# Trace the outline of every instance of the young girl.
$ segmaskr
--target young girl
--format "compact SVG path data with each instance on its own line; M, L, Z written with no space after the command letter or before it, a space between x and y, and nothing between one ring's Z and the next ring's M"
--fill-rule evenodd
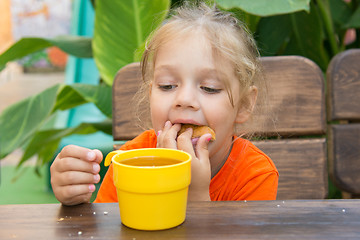
M146 93L149 106L152 125L153 129L146 131L133 140L126 143L121 149L126 150L138 148L157 147L179 149L187 152L192 155L192 180L189 190L189 200L219 201L224 200L276 200L278 173L271 159L250 142L234 135L248 133L245 129L245 122L250 121L257 98L259 101L264 80L261 76L257 50L253 40L247 32L231 14L221 12L215 8L202 4L197 7L184 6L177 9L177 13L156 31L148 40L141 64L145 87L142 92ZM94 184L101 180L98 174L102 158L101 151L87 149L75 146L67 146L59 154L51 167L51 182L56 198L64 204L71 205L88 202L95 188ZM112 178L113 169L111 165L100 188L95 202L117 202L117 197ZM177 136L182 124L206 125L216 132L216 141L211 141L211 134L205 134L196 141L191 140L192 128Z

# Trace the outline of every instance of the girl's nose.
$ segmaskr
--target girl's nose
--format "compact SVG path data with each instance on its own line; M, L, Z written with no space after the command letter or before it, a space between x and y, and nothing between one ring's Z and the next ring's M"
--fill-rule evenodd
M198 94L196 90L192 87L188 86L183 86L178 88L177 93L175 100L174 105L176 108L190 108L195 110L199 108L199 105L197 95Z

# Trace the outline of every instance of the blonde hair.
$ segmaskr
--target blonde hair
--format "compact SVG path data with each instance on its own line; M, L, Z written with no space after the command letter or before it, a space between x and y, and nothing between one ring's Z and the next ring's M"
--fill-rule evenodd
M250 111L252 111L251 105L246 94L248 93L251 86L256 86L258 89L257 105L265 103L266 84L262 75L261 65L259 61L259 54L254 40L245 26L229 12L224 12L217 9L215 5L211 6L201 3L196 5L186 2L184 5L174 10L170 18L161 26L149 36L142 59L141 64L142 76L144 81L143 85L137 94L138 106L142 106L143 112L138 112L138 119L143 119L144 115L150 117L148 95L149 97L149 89L153 76L155 63L158 50L164 43L179 36L190 32L194 30L201 30L210 42L215 57L222 57L228 60L233 66L235 75L240 83L239 93L241 106ZM251 129L251 123L237 125L234 133L241 135L252 132L257 132L257 130ZM233 97L228 82L226 88L228 93L230 102L234 107ZM253 117L259 108L255 106ZM221 61L216 65L221 67Z

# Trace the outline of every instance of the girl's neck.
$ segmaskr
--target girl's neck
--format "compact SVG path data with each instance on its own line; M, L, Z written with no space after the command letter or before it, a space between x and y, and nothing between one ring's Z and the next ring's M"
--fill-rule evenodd
M216 154L210 159L211 165L211 179L216 176L216 175L221 169L224 165L228 158L232 150L234 140L232 136L231 138L231 142L228 143L230 144L226 144L218 151L216 151Z

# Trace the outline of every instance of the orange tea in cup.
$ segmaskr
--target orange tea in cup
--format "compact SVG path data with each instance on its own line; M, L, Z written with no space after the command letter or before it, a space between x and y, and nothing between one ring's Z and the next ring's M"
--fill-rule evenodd
M182 161L176 159L166 158L159 158L152 156L150 157L142 157L130 159L126 159L121 161L121 164L129 165L130 166L147 167L149 168L154 167L171 165L181 163Z
M179 225L185 220L186 212L188 188L191 180L191 156L187 153L179 150L159 148L148 148L125 151L114 151L108 154L105 160L105 165L113 164L113 176L114 184L117 190L121 221L125 225L131 228L142 230L159 230L171 228Z

